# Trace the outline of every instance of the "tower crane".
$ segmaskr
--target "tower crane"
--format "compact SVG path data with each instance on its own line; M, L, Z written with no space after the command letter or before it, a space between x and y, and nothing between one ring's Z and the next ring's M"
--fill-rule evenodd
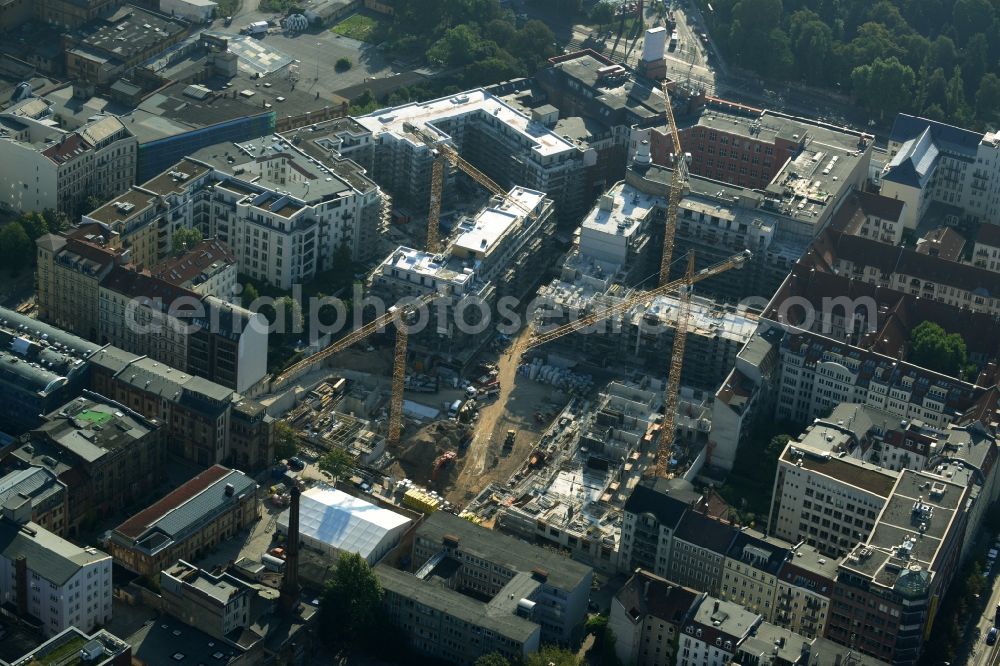
M672 109L667 81L665 79L662 86L664 96L666 128L670 135L673 154L673 165L665 224L659 279L661 286L669 280L669 269L672 261L679 205L684 186L687 180L687 166L685 156L681 146L679 133Z
M399 306L393 306L387 312L361 327L352 331L336 342L317 353L289 367L276 377L272 383L272 390L279 388L294 378L330 357L392 324L396 329L387 440L391 444L398 443L402 428L402 413L404 394L408 333L407 318L418 308L429 303L436 297L436 293L430 293L416 298L413 302Z
M436 254L440 249L440 216L443 192L444 166L445 162L462 171L475 181L493 194L498 196L520 210L532 219L537 218L537 212L525 206L512 197L487 175L460 156L452 146L442 143L425 129L408 122L403 128L415 135L431 148L433 156L431 178L431 192L428 212L427 251Z
M555 339L624 313L632 308L650 302L653 298L675 292L679 292L680 305L664 401L664 418L660 443L656 456L654 471L657 476L666 477L673 446L680 379L690 311L691 291L695 283L734 268L741 268L752 256L749 249L696 272L693 253L689 252L687 258L687 269L684 277L661 285L653 289L631 297L611 306L599 309L573 321L543 332L535 332L517 351L521 353Z
M566 335L620 315L635 307L643 305L657 297L686 290L690 291L691 286L705 279L715 276L731 269L741 268L752 256L749 250L744 251L696 272L693 269L693 259L689 258L688 270L685 277L672 281L648 291L644 291L610 306L597 309L577 319L544 331L533 331L531 336L522 344L520 351L526 351Z

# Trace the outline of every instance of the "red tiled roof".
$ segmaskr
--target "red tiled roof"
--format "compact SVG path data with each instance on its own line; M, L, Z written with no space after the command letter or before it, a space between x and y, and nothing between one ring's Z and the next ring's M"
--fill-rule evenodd
M177 285L182 285L194 279L216 262L220 261L232 264L236 262L235 256L225 243L214 239L205 239L179 257L168 259L155 268L155 277Z
M116 266L104 279L101 286L117 293L122 294L130 298L159 298L167 309L182 298L193 299L200 302L201 298L194 292L153 276L147 271L139 271L132 267Z
M206 489L230 473L229 469L220 465L215 465L183 484L161 499L130 518L118 526L115 531L125 536L133 539L139 537L148 525L180 506Z

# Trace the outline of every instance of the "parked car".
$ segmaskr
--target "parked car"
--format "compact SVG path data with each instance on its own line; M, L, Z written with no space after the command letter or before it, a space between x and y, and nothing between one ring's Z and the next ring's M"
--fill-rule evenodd
M996 626L990 628L985 640L987 645L994 645L997 641L998 630Z
M298 471L302 471L306 466L304 461L297 457L293 457L288 460L288 466L293 470Z

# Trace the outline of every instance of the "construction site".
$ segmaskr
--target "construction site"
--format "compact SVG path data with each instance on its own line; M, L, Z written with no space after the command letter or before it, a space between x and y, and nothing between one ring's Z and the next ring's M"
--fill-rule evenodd
M602 569L613 570L623 503L644 475L693 479L711 462L713 391L757 325L753 312L692 295L695 285L747 264L753 256L745 249L697 270L694 255L673 256L679 206L688 176L683 153L675 153L665 197L615 186L589 211L563 259L553 262L554 207L545 192L519 187L503 188L458 154L450 136L431 124L387 119L392 115L363 119L375 132L390 135L430 172L425 242L398 246L368 275L369 292L405 305L394 307L280 374L271 389L288 408L286 419L318 454L336 447L349 452L357 468L388 494L417 511L449 510L529 539L540 539ZM475 297L486 306L482 316L497 316L496 301L499 295L535 300L540 307L524 313L527 325L507 336L489 326L470 334L456 324L465 299ZM445 184L454 184L458 171L493 196L486 205L447 228L441 223ZM632 165L641 172L649 167L649 144L642 143ZM422 307L434 305L424 328L409 332ZM676 147L681 142L667 101L667 126ZM658 287L644 284L658 275ZM399 116L415 119L415 109Z

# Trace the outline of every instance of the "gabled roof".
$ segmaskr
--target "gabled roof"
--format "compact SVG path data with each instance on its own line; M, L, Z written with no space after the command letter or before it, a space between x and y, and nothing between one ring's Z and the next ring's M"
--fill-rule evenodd
M108 554L92 548L81 548L63 539L32 522L20 525L15 522L4 518L0 518L0 557L6 558L12 563L20 557L24 557L30 570L57 586L62 586L68 581L83 567L110 558Z
M731 524L710 518L697 512L692 511L686 513L674 535L675 539L680 539L686 542L722 556L726 555L740 531Z
M673 492L661 484L654 486L639 484L635 488L624 505L624 510L629 513L639 515L647 513L652 514L660 525L675 529L686 511L693 501L699 499L696 495L692 497L690 492L680 491Z
M977 151L983 135L979 133L928 119L901 113L897 115L889 139L892 142L902 143L917 137L928 129L936 143L948 152L964 153L974 155Z
M917 138L906 141L892 160L882 178L886 180L914 187L923 188L932 174L939 152L934 141L929 127Z

